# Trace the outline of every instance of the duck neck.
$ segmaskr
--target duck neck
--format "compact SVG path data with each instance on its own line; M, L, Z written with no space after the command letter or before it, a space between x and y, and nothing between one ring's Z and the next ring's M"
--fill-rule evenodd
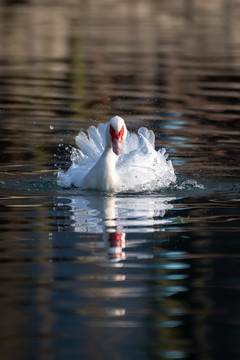
M103 189L105 191L115 191L119 182L118 175L116 169L116 163L118 158L116 154L113 152L112 147L107 146L104 151L100 159L99 160L98 169L100 169L99 188Z
M104 151L101 157L102 165L105 170L111 174L115 174L116 170L116 164L118 157L113 151L111 146L107 146Z

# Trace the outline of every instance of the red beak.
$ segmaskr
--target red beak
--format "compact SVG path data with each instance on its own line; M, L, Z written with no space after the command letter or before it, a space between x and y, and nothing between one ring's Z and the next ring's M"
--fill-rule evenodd
M112 144L113 150L116 155L120 155L122 152L122 141L119 139L114 138L112 141Z

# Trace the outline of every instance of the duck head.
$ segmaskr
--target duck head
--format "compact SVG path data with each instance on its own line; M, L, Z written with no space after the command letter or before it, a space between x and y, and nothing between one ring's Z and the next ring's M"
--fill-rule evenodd
M113 152L117 155L120 155L122 152L122 142L126 139L127 133L127 129L124 121L121 117L117 116L115 116L110 120L109 125L107 129L107 139L109 144L112 148Z

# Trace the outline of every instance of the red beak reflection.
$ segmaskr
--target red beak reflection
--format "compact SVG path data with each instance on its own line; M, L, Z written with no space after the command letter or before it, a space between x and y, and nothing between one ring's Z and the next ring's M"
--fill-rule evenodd
M125 249L125 234L124 234L120 232L116 233L109 233L108 240L108 259L113 262L116 262L125 259L125 254L122 250L124 247Z

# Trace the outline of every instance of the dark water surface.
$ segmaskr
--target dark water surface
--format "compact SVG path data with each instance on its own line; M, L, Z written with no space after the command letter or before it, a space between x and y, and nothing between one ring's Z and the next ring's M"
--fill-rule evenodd
M239 236L240 214L239 190L240 150L239 139L240 99L240 0L185 1L181 0L155 1L73 0L51 1L37 0L15 1L5 0L0 3L0 132L1 143L0 164L0 313L0 360L131 359L240 359L240 241ZM60 167L64 169L70 165L70 151L77 133L101 121L106 122L115 114L124 117L130 130L135 131L142 125L155 130L157 147L166 147L177 173L177 185L154 193L106 195L98 193L58 188L56 181L56 170Z

